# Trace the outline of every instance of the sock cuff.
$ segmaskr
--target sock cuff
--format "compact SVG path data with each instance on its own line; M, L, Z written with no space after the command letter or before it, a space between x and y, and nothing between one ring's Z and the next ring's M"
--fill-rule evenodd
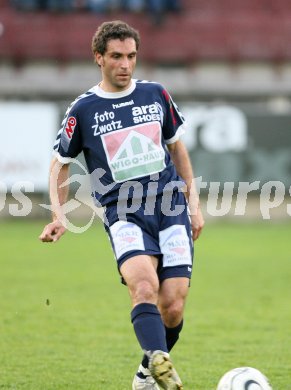
M144 313L159 315L160 315L160 313L156 305L155 304L147 303L142 303L137 305L133 308L133 309L131 313L131 322L133 322L137 316L138 316Z
M172 333L177 334L175 333L180 333L183 327L183 318L182 320L176 327L170 328L166 326L165 327L167 333Z

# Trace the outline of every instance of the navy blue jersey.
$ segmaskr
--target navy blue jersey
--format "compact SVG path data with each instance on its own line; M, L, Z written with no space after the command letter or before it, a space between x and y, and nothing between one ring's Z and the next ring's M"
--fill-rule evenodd
M148 185L153 179L157 181L158 185L157 193L161 193L167 183L181 180L177 175L174 164L172 162L166 145L177 141L184 130L184 119L167 91L158 83L144 81L132 80L131 87L124 91L115 93L109 93L96 86L77 98L68 108L54 146L55 151L59 160L64 163L68 163L82 151L90 174L94 198L103 206L117 201L120 194L120 187L124 188L124 183L137 183L143 187L143 196L147 195Z

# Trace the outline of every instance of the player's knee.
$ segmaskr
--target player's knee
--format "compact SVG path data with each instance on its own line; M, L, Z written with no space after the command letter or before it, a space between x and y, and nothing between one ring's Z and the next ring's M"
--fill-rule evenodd
M134 304L145 303L151 303L155 304L157 303L158 293L158 284L155 283L151 281L146 280L142 280L137 283L134 287L131 292L132 299Z
M184 305L184 300L180 299L178 299L163 305L161 308L161 310L165 324L165 325L169 327L173 327L180 323L183 317Z

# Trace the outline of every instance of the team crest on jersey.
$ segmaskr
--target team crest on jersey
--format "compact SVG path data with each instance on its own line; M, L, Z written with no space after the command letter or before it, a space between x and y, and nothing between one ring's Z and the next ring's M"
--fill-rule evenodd
M104 134L101 136L107 159L114 181L121 182L148 175L162 171L165 167L165 152L161 143L161 127L159 122L151 122L119 130L112 133Z
M72 116L70 116L67 121L65 128L65 131L70 141L71 139L73 134L77 123L76 118Z

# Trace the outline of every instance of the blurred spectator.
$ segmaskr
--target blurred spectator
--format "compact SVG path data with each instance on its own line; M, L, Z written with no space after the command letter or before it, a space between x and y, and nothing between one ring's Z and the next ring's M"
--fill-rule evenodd
M180 12L182 8L180 0L121 0L122 8L127 11L137 13L146 10L149 12L155 24L158 25L162 23L167 12Z
M180 12L182 7L179 0L147 0L147 7L153 19L153 22L157 25L161 24L164 20L165 15L168 11L175 12Z
M108 9L108 3L110 3L110 0L87 0L85 4L85 7L89 10L95 12L102 13L107 11Z
M67 12L75 10L86 9L92 12L102 13L110 11L112 12L122 10L130 12L139 13L143 11L148 11L155 25L161 25L168 11L179 12L181 8L180 0L10 0L12 5L21 10L46 10L56 12Z
M115 12L113 11L117 11L121 9L122 9L122 4L123 0L107 0L108 6L108 8L109 10Z
M167 7L168 11L179 12L182 10L182 6L180 0L167 0L166 3L167 3Z
M45 8L51 11L58 11L65 12L72 11L74 8L75 4L74 0L39 0L38 2L43 4Z
M124 10L137 13L143 11L145 7L145 0L122 0L122 7Z
M35 10L42 9L40 10L61 11L70 11L74 9L75 1L73 0L12 0L11 2L16 8L29 11L30 10Z
M87 0L86 3L86 8L94 12L105 12L109 11L112 12L121 10L125 8L124 5L125 0Z
M27 11L32 10L34 10L38 8L38 0L12 0L11 3L13 6L19 9Z

